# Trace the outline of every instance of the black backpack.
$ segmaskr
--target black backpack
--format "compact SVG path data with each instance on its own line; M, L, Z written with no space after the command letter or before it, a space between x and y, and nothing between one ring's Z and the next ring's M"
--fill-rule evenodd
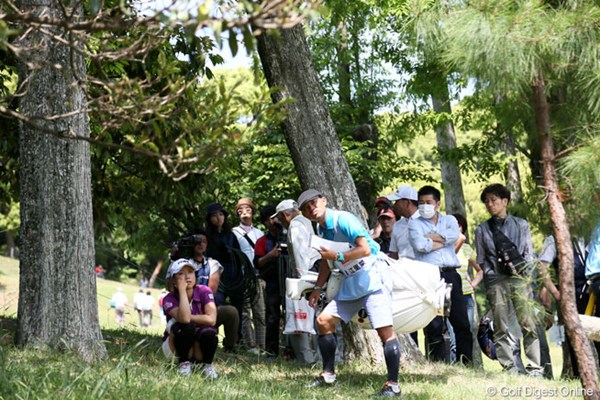
M492 234L497 256L496 265L496 269L498 273L509 276L522 275L527 269L528 264L518 250L516 246L498 227L496 222L492 217L488 221Z

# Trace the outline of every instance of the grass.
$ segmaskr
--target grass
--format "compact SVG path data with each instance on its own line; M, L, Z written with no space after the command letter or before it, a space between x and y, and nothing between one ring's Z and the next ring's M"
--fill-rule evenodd
M16 306L16 291L18 287L18 263L12 260L0 257L0 308L3 316L0 320L0 337L3 343L0 347L0 399L172 399L195 398L223 399L314 399L326 397L330 399L364 399L381 388L385 374L385 367L355 363L338 367L338 385L324 390L303 388L304 384L319 372L320 366L305 366L289 361L269 362L262 358L245 354L229 354L218 351L215 365L221 378L213 382L205 380L200 373L187 378L180 377L172 366L167 364L160 351L160 326L146 331L136 327L137 315L130 314L124 328L115 328L114 314L108 306L108 300L117 286L121 286L130 299L138 288L98 279L99 311L103 334L109 357L92 364L86 364L73 355L49 351L41 352L32 348L18 349L11 344L14 333ZM582 398L579 382L558 380L550 381L500 373L498 364L486 359L482 370L432 363L403 366L400 378L405 399L481 399L497 397L524 398ZM555 356L555 363L555 374L560 373L560 360ZM552 356L558 355L561 350L553 344ZM495 390L497 395L489 396Z

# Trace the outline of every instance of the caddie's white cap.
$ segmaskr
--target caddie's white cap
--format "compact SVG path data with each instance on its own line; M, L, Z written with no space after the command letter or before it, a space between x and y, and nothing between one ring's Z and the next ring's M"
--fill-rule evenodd
M292 209L298 209L298 204L292 199L288 199L281 201L276 207L276 212L270 217L273 218L277 217L280 212Z
M189 266L193 268L195 272L197 269L197 267L196 263L191 260L183 258L181 258L171 263L167 271L166 278L168 279L172 277L176 274L180 272L185 266Z
M418 200L418 196L417 192L412 186L408 185L404 185L399 187L395 193L385 196L391 201L399 200L401 199L405 199L417 201Z

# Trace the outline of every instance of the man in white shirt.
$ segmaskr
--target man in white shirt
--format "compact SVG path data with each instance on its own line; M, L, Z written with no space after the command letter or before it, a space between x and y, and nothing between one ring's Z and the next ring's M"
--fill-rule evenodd
M390 201L394 201L393 207L397 213L403 217L394 223L389 250L391 258L398 259L401 257L415 259L415 253L409 241L408 232L408 227L410 219L415 219L419 217L418 206L418 199L417 192L412 186L404 185L398 188L396 192L390 195L386 196Z
M279 203L276 208L276 215L284 227L288 230L287 239L290 268L295 277L299 277L307 273L321 257L317 251L309 246L311 236L314 232L312 224L309 220L300 213L297 203L292 198ZM311 364L317 361L317 354L310 344L311 339L309 333L297 333L288 335L289 342L295 355L297 360L307 364Z

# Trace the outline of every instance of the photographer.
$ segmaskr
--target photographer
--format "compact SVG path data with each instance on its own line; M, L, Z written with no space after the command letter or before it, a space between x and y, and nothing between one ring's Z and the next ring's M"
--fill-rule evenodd
M267 233L262 237L257 240L255 248L255 265L261 279L265 280L266 335L265 342L266 350L271 358L276 358L279 354L279 344L281 312L280 274L282 255L286 250L284 231L283 227L278 220L275 207L271 206L264 206L260 212L260 218L267 229Z
M476 262L481 266L484 272L484 281L488 302L492 308L494 324L494 341L497 357L504 370L514 374L519 372L514 360L510 326L510 312L516 312L518 322L523 333L524 350L528 360L526 370L529 375L536 377L542 376L540 342L534 318L527 303L531 297L531 286L526 278L530 271L527 267L522 269L522 275L514 275L510 270L520 270L520 264L532 262L532 239L527 221L508 214L507 209L511 194L507 188L500 184L493 184L485 187L480 198L492 218L477 227L475 231ZM508 249L513 247L518 256L511 256L508 251L502 251L502 248ZM497 244L500 232L503 236L501 242Z

